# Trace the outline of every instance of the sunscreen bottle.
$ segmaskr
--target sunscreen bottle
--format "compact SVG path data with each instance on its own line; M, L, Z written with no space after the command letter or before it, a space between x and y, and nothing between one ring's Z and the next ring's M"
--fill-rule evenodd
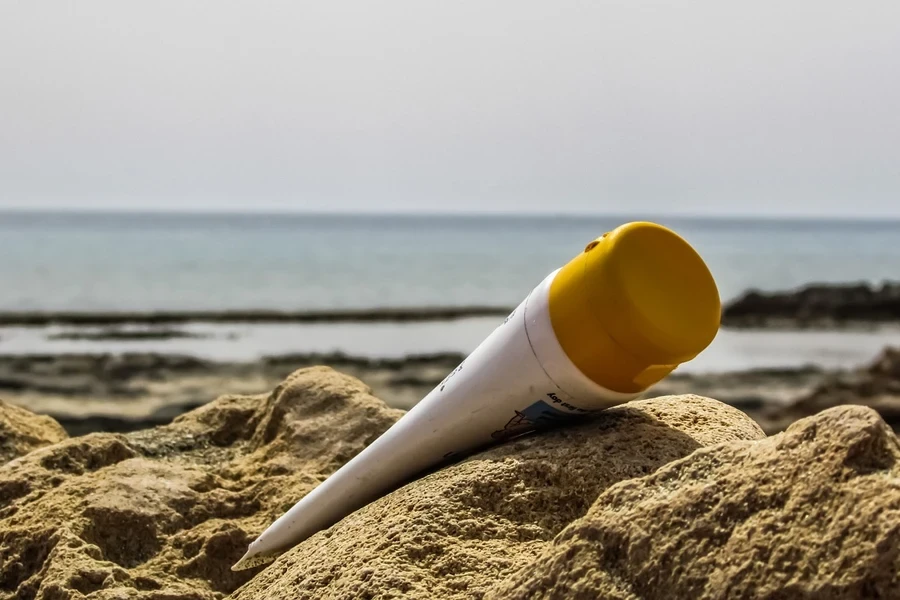
M549 425L568 422L636 398L683 363L693 359L713 341L720 326L721 306L716 284L704 261L684 239L662 225L632 221L590 242L580 254L542 280L493 332L436 387L382 435L294 505L255 540L233 570L250 568L273 561L279 554L425 470L451 457Z

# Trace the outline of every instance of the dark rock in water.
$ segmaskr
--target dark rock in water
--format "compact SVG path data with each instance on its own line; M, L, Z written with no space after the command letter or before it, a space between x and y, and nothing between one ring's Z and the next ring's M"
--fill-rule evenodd
M814 284L790 291L769 293L752 290L727 305L723 311L723 325L729 327L753 327L792 326L797 327L836 326L852 324L900 323L900 282L886 282L879 286L864 284Z
M341 352L331 353L308 353L267 356L262 359L266 365L326 364L336 367L357 366L373 368L399 369L408 365L428 364L449 367L455 367L465 358L464 354L452 352L445 352L429 354L413 354L395 358L382 358L376 357L354 356Z
M138 330L116 329L106 329L98 331L88 331L72 330L46 336L50 340L97 341L155 341L179 339L197 339L209 336L173 329L144 329Z
M211 371L215 363L188 355L149 353L128 353L90 353L0 355L0 374L10 381L18 379L26 389L36 388L47 381L58 379L64 382L66 377L90 377L92 386L96 382L109 387L116 383L122 384L135 377L159 378L174 373L199 373ZM61 390L65 389L65 383L58 385Z
M407 408L415 404L446 376L465 356L453 353L443 353L394 358L355 357L342 354L298 354L287 356L272 356L249 362L220 362L184 355L149 353L79 353L54 355L0 355L0 395L10 402L56 418L73 436L94 432L127 432L164 424L171 418L222 395L254 395L272 389L298 368L327 365L362 380L393 406Z
M795 423L786 432L762 441L735 441L704 448L645 477L622 482L599 496L585 517L573 522L535 559L492 589L485 598L511 600L590 598L665 600L671 599L778 598L825 600L876 598L900 598L900 442L874 411L863 407L839 407Z
M783 407L771 408L764 417L774 424L766 430L783 429L797 419L815 414L831 407L850 404L867 406L875 410L894 429L900 431L900 347L887 347L868 366L846 373L831 374L810 393Z
M126 433L166 425L170 423L179 416L202 406L206 403L188 403L186 404L175 404L163 406L146 416L133 417L125 415L91 415L83 416L61 415L51 415L65 430L70 436L75 437L97 432L118 433Z
M0 312L0 326L38 326L61 325L85 327L132 325L168 326L190 323L286 323L357 322L407 322L461 319L465 318L491 316L506 316L513 307L473 305L469 306L434 306L358 309L333 309L302 311L254 310L191 311L113 312L86 312L72 311L50 312L8 311Z
M67 437L65 430L55 421L50 417L36 415L22 408L8 404L0 400L0 466L10 460L28 453L38 448L56 443Z
M889 347L884 349L880 355L871 363L867 370L870 375L878 379L884 384L888 385L900 383L900 347ZM900 386L895 385L891 388L895 391L900 391Z

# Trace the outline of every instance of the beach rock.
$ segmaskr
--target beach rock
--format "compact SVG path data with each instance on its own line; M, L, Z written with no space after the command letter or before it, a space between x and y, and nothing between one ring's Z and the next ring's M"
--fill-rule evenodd
M880 287L863 283L853 284L814 284L788 291L767 293L752 289L726 306L723 311L722 325L732 327L796 326L800 327L841 325L851 323L883 323L900 321L900 282L884 282Z
M601 494L585 517L574 521L536 558L490 591L487 599L555 599L784 598L818 600L873 598L900 598L900 443L873 409L851 406L831 409L797 422L783 433L760 441L734 441L703 448L646 476L622 482Z
M361 382L324 367L298 370L268 396L226 396L182 416L167 426L126 434L91 434L35 450L0 467L0 599L34 600L91 599L203 600L223 597L251 578L252 572L231 572L230 567L243 555L249 542L291 505L388 428L403 412L385 407Z
M126 353L0 355L0 396L9 402L52 417L73 437L93 432L126 433L170 423L173 418L223 395L256 395L271 390L298 368L326 365L364 381L380 399L397 408L408 409L434 388L465 356L457 353L441 353L390 358L351 356L341 353L313 353L272 356L246 362L214 361L188 355L130 352Z
M74 329L48 335L47 340L86 341L164 341L178 339L203 339L211 336L177 329L160 329L156 328L142 329L109 328L100 330L84 330Z
M22 408L8 404L0 399L0 465L34 450L61 441L67 437L65 430L55 421L50 417L36 415Z
M740 411L711 399L688 395L632 402L606 411L590 423L521 438L488 450L423 477L374 502L294 547L232 596L237 600L258 599L481 598L498 582L537 560L551 546L553 538L573 521L583 516L599 494L618 482L644 476L703 447L736 440L755 440L764 437L758 426Z
M887 347L868 365L850 372L831 374L824 381L809 393L784 406L773 408L766 413L762 420L767 431L772 432L782 430L797 419L816 414L828 408L843 405L859 405L871 407L896 431L900 431L900 347Z
M0 466L0 600L116 599L391 598L794 598L900 597L900 444L874 410L863 407L831 408L769 439L746 414L712 399L688 395L652 398L614 408L583 424L520 438L478 453L407 484L294 547L270 566L240 573L229 570L256 536L287 509L378 436L403 414L373 397L364 383L323 366L296 371L270 394L223 397L177 418L171 425L125 434L93 434L40 448Z

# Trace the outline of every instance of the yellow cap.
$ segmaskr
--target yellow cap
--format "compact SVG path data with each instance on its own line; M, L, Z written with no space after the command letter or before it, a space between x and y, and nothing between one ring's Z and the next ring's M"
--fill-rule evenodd
M590 379L609 390L626 393L641 392L662 379L680 364L692 359L713 341L720 325L721 305L715 281L701 257L684 239L662 225L646 222L633 222L621 226L588 244L583 253L573 259L558 272L549 289L549 311L554 332L567 357Z

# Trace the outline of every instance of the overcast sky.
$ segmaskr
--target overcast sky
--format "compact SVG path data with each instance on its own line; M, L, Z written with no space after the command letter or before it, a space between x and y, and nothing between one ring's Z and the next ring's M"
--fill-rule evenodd
M900 2L828 0L732 2L387 1L131 2L93 0L89 2L3 2L0 14L0 207L58 207L259 210L490 211L868 216L900 216Z

